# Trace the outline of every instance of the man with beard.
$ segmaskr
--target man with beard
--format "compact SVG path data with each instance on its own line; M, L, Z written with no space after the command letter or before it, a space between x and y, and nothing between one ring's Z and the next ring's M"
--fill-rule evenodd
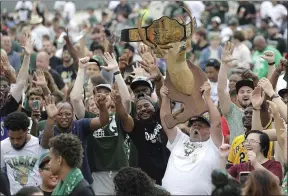
M136 107L136 115L133 119L127 115L127 119L125 124L122 123L124 129L129 135L137 149L138 153L138 159L139 167L145 172L154 180L156 181L156 184L160 185L165 172L170 153L166 146L168 139L165 133L161 124L160 113L160 109L155 106L151 98L144 94L138 94L135 101ZM129 123L127 121L131 122Z
M243 110L251 104L251 95L254 88L253 81L249 80L241 80L236 83L236 87L237 99L241 108L240 108L232 102L229 94L226 90L227 84L227 73L229 69L233 66L232 61L236 59L232 58L233 46L230 42L227 42L224 47L222 52L221 63L220 69L218 77L218 93L220 108L222 113L225 117L227 121L230 131L230 144L234 139L234 138L238 136L243 134L245 129L241 120L238 120L243 118L244 114L243 115ZM270 125L270 117L266 103L263 103L263 106L261 106L261 113L262 111L261 119L263 127L266 128Z
M25 186L37 186L41 184L41 179L38 166L40 157L46 150L42 148L39 144L38 138L28 134L28 129L30 122L26 114L21 112L13 112L6 117L4 123L5 128L7 128L8 132L8 138L7 138L1 142L1 167L5 169L10 183L10 187L11 195L14 195L18 191Z
M63 47L62 58L63 64L56 67L56 71L60 74L65 84L66 84L69 86L71 85L76 78L76 66L68 50L67 45L64 45Z
M210 123L207 119L207 117L199 116L191 119L191 127L188 134L184 134L176 125L173 129L168 129L163 119L166 115L171 114L170 105L170 100L167 96L169 92L168 88L164 86L161 90L162 99L161 111L160 115L162 122L163 129L167 135L168 139L167 147L171 152L166 171L162 181L162 186L173 195L210 195L212 191L211 174L213 170L219 168L220 157L218 148L222 145L223 137L221 127L221 116L216 106L211 99L210 94L211 87L207 80L200 89L194 89L203 92L203 96L208 107Z
M53 51L53 45L51 41L49 40L43 40L42 45L42 49L49 55L50 59L49 62L50 60L49 64L52 69L56 69L56 67L62 64L61 59L57 57L54 55L52 49Z
M245 108L244 113L244 115L242 119L243 125L245 128L245 134L240 135L236 137L235 138L232 143L230 153L228 157L228 161L229 163L234 165L246 162L248 161L247 153L246 149L243 144L245 140L245 136L249 131L258 129L258 127L255 127L256 114L257 112L259 117L259 121L261 121L260 118L260 111L264 98L261 93L262 93L261 89L260 87L256 87L252 93L252 96L251 100L252 104ZM271 160L272 150L272 143L270 143L270 147L269 149L267 158Z
M17 77L16 84L11 85L11 81L6 77L2 76L0 78L0 108L1 136L0 141L6 138L7 138L7 130L3 124L5 118L8 114L13 112L17 110L20 103L22 97L22 93L27 81L29 74L28 72L29 68L30 57L33 51L32 41L31 43L30 35L26 34L25 37L25 43L24 50L25 54L22 65L19 71L19 73ZM1 58L1 65L0 69L1 68L7 69L7 65L2 64L3 62Z

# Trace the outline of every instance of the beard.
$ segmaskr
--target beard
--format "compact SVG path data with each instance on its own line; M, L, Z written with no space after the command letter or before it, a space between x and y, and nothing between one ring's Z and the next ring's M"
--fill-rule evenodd
M23 149L27 142L27 137L25 137L25 142L20 146L16 146L12 145L12 146L15 150L20 151L22 149Z

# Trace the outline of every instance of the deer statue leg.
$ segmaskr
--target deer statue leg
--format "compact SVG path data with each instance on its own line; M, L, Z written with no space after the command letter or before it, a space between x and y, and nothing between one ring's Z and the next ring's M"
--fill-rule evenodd
M172 128L178 124L180 123L184 123L194 116L199 116L208 111L205 101L202 98L202 96L200 92L200 88L207 79L204 72L198 67L192 64L188 61L187 60L187 64L188 64L190 69L194 76L195 80L194 86L195 92L190 96L179 92L172 83L169 77L169 73L168 72L165 81L165 85L169 90L169 92L168 97L173 100L177 102L180 102L184 104L184 110L177 111L177 113L167 115L164 120L168 128Z

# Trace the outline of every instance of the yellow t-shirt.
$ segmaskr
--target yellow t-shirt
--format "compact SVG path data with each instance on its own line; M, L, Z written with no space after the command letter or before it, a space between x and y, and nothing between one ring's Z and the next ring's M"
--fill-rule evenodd
M228 157L228 162L234 165L237 164L243 163L248 161L247 153L246 149L243 144L243 143L245 139L244 135L240 135L235 138L232 143L230 153ZM267 158L270 159L271 159L273 147L273 142L270 142L270 144Z

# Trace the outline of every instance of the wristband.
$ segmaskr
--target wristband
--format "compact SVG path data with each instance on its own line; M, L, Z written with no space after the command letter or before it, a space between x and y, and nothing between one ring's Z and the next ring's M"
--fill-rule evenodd
M279 95L275 93L276 94L274 94L270 97L271 99L271 101L276 98L281 97Z
M269 66L271 66L275 64L275 62L271 62L273 63L268 63Z
M118 75L119 73L120 75L120 71L116 71L115 73L114 71L114 76Z
M257 109L253 107L253 110L258 111L262 110L260 109L262 108L258 109Z

